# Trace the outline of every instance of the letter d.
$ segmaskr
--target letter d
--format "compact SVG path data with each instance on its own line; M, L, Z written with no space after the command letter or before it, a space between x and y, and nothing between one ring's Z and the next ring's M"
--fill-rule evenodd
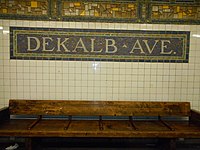
M40 47L40 42L38 38L34 37L27 37L28 41L28 47L27 51L35 51L39 49ZM33 41L34 39L36 43L36 47L31 49L31 38Z

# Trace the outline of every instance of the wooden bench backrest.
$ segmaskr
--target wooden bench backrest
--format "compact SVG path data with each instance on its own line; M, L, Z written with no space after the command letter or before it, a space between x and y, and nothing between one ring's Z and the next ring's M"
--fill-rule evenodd
M9 103L10 114L13 115L65 115L70 116L68 115L75 116L190 116L190 102L155 102L121 101L79 101L57 100L10 100Z

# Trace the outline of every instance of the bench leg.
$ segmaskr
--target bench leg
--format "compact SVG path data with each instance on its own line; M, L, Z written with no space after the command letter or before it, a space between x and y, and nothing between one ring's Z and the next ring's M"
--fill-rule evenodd
M25 141L25 149L28 150L32 150L32 138L26 138Z
M169 139L170 150L176 150L176 139Z
M158 142L158 146L160 149L161 150L176 150L176 139L174 138L170 139L159 139Z

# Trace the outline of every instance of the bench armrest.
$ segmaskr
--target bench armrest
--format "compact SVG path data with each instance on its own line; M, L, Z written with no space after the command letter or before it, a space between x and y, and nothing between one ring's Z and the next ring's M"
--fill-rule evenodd
M0 121L9 120L10 119L9 108L10 107L3 107L5 108L1 108L0 111Z
M191 114L189 120L192 122L200 124L200 111L194 110L189 111L191 112Z

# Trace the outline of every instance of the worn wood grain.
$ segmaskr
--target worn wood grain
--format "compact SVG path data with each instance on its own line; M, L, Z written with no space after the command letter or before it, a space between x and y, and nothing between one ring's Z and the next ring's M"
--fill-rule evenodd
M51 115L82 116L189 116L190 112L190 102L149 102L117 101L81 101L47 100L10 100L9 105L10 113L16 115Z
M169 138L173 139L181 137L182 138L200 138L200 113L190 109L190 102L161 102L117 101L79 101L57 100L9 100L9 110L8 108L0 110L0 136L10 136L25 137L30 139L34 137L107 137L144 138ZM39 116L38 119L9 119L10 115L31 115ZM166 117L171 118L191 118L188 120L162 120ZM44 115L54 116L56 118L51 118L45 119ZM91 120L82 118L85 116L96 118ZM31 149L31 142L27 142L27 149ZM133 119L138 116L145 117L141 120ZM83 119L74 119L73 116L79 116ZM66 116L66 118L61 119L55 116ZM122 118L128 118L126 119L115 119L120 117L121 116L127 116ZM108 115L107 119L103 118ZM113 117L118 115L119 117ZM151 119L147 119L148 116ZM99 117L92 117L97 116Z

